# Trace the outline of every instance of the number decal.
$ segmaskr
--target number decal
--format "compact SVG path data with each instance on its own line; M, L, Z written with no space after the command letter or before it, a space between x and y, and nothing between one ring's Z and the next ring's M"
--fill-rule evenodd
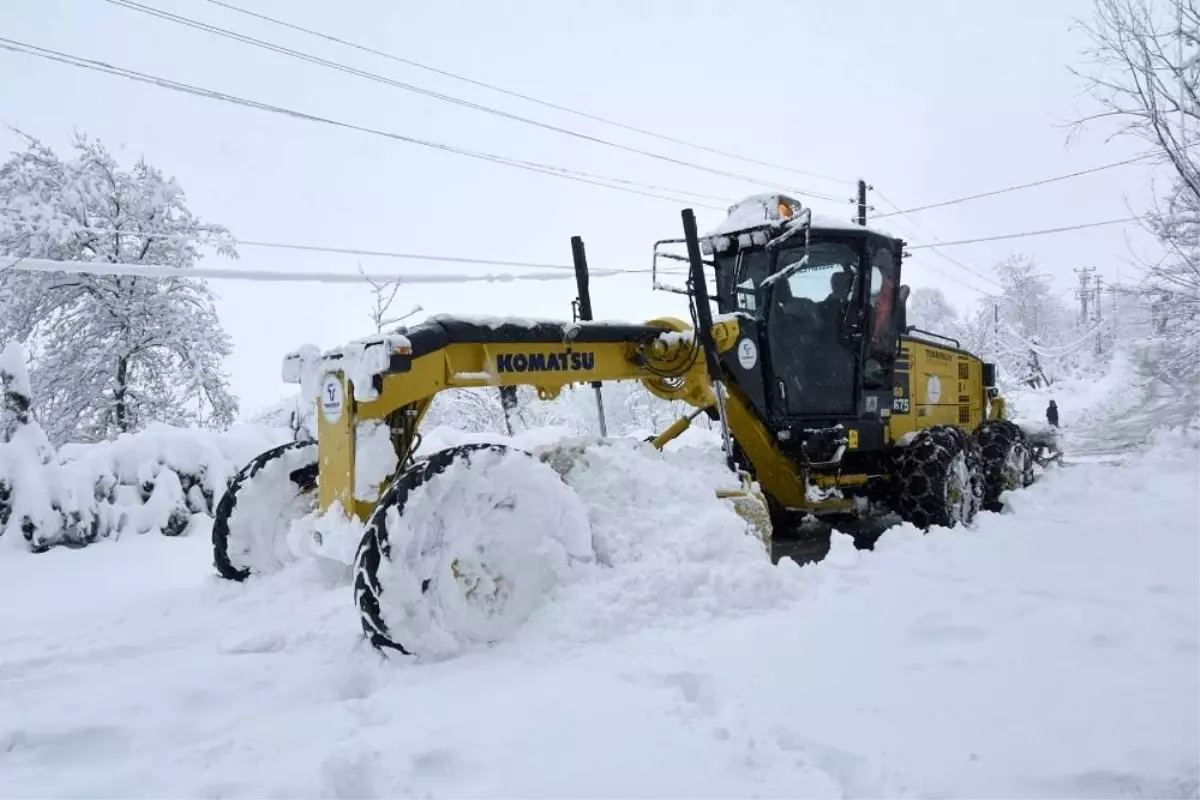
M896 398L893 402L893 412L900 413L906 414L910 412L910 402L909 398Z

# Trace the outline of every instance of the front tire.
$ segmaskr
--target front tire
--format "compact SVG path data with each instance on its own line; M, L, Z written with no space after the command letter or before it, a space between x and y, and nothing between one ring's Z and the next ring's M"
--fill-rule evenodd
M982 459L977 441L959 428L949 425L940 425L919 431L897 459L897 510L902 519L924 530L936 525L951 528L957 525L970 525L982 506L984 483Z
M556 585L569 580L576 563L594 561L590 525L584 503L551 466L523 452L494 444L473 444L441 450L402 473L389 485L367 524L355 560L355 596L364 635L376 649L392 649L406 655L446 655L503 639L521 625Z
M287 534L292 522L315 509L318 465L317 443L313 441L293 441L262 453L236 473L217 506L212 531L215 567L220 577L237 582L245 581L250 575L275 572L293 558L287 547Z

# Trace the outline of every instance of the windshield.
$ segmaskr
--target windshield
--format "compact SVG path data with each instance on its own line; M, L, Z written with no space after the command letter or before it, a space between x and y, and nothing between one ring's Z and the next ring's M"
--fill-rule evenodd
M833 242L818 242L810 245L808 263L774 283L774 305L794 305L794 301L807 301L811 303L839 304L849 300L855 288L858 265L858 252L852 245ZM762 285L767 277L768 254L762 250L750 250L718 258L718 285L723 310L734 310L762 316L768 288ZM803 246L781 252L775 271L782 274L799 264L805 253Z

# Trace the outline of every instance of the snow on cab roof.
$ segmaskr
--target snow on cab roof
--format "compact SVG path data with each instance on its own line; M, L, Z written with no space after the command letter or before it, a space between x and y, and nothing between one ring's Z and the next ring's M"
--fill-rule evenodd
M785 225L799 218L804 208L800 202L780 193L770 193L749 196L729 208L726 219L703 236L706 238L727 235L759 227ZM812 213L811 217L813 228L862 231L864 227L845 219ZM891 233L869 224L865 230L884 236L895 238Z

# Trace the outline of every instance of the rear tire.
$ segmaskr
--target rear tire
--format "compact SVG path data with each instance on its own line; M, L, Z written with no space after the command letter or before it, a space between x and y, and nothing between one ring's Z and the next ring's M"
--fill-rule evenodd
M979 444L983 461L983 472L985 481L984 510L999 512L1004 508L999 496L1005 491L1025 488L1034 482L1034 453L1024 433L1019 426L1008 420L990 420L982 423L976 430L974 435Z
M217 506L212 531L215 568L222 578L237 582L245 581L252 573L266 573L275 571L291 558L285 553L287 532L291 522L314 509L318 466L317 446L315 441L293 441L262 453L236 473Z
M939 425L918 432L897 459L897 511L902 519L924 530L934 526L952 527L971 524L982 505L984 486L983 466L978 442L959 428L948 425Z

